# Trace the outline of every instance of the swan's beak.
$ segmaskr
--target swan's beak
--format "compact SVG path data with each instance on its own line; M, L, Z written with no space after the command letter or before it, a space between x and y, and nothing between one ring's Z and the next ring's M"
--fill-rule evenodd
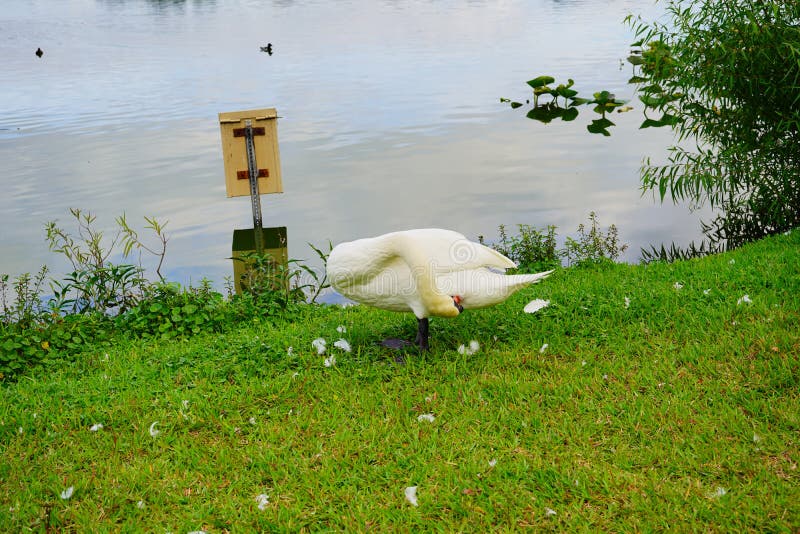
M454 306L458 309L459 313L463 312L463 307L461 304L462 299L460 296L456 295L452 297L454 304Z

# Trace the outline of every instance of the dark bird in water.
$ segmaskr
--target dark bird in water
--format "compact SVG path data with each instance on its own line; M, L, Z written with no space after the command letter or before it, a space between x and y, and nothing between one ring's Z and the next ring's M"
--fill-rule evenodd
M262 52L266 52L271 56L273 53L272 48L272 44L270 43L267 44L269 45L260 47L260 49Z
M41 49L42 48L37 48L35 55L40 58L42 57L44 53Z

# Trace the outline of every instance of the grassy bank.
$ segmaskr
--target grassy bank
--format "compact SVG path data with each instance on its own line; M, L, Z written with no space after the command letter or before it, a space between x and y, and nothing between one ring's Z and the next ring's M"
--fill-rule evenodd
M335 530L467 531L542 529L578 531L684 530L797 532L800 523L800 230L721 255L672 264L612 265L562 270L497 307L431 323L432 351L399 367L376 342L388 336L414 338L414 317L358 307L309 307L302 318L291 323L253 322L225 335L201 335L184 342L115 341L110 348L88 349L80 358L45 367L0 388L0 526L6 531L55 529L189 532ZM521 307L535 297L552 303L535 314L524 314ZM461 354L456 348L475 339L481 346L474 354ZM319 356L311 343L318 336L327 339L327 353ZM410 504L403 492L416 485L418 506ZM332 346L340 337L350 342L351 353ZM323 365L334 354L336 365Z

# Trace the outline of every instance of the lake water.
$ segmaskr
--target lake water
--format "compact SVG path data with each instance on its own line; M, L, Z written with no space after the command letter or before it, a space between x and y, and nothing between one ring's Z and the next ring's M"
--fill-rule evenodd
M0 197L0 271L14 275L48 265L57 273L67 267L44 243L44 221L55 220L72 229L68 208L79 207L97 214L99 227L113 228L114 216L124 213L133 225L143 228L145 215L168 221L167 277L187 284L209 276L218 287L231 272L231 230L252 226L249 198L226 198L217 113L267 107L277 107L284 194L262 196L265 226L288 226L290 257L314 259L308 241L319 246L405 228L442 227L495 240L499 224L557 225L562 240L595 210L603 226L614 222L630 248L624 259L637 262L640 248L652 243L685 243L699 236L698 213L640 196L638 170L645 155L661 160L672 138L669 131L638 130L642 109L612 118L618 125L609 139L585 132L592 114L587 108L575 122L537 123L498 101L500 97L525 100L529 92L525 81L541 74L574 79L581 94L604 88L629 99L630 66L620 67L633 37L621 20L632 11L652 18L659 7L633 0L381 1L282 1L6 0L0 13L0 151L2 190ZM269 42L274 55L259 51Z

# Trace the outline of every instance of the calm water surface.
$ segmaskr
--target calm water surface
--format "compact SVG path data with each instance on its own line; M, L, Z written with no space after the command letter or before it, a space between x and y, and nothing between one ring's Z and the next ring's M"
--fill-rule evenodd
M217 115L221 111L277 107L284 194L262 196L265 226L288 226L291 257L312 259L308 241L320 245L406 228L436 226L495 239L498 224L557 225L563 238L595 209L603 224L615 223L631 249L624 259L636 262L642 245L698 238L698 216L681 207L661 206L638 192L638 169L644 156L662 157L672 137L668 131L639 131L640 111L616 116L612 138L593 137L584 130L590 114L587 110L574 123L539 124L499 103L500 96L523 100L528 95L524 81L541 74L576 79L578 90L608 89L627 99L629 67L619 67L632 36L622 20L629 11L655 17L656 7L634 0L382 1L234 1L14 0L4 2L0 18L0 160L2 164L0 203L0 272L15 274L36 270L45 262L58 273L67 267L44 243L44 221L56 219L68 226L70 206L94 211L101 227L113 228L114 217L125 212L129 221L143 227L143 215L168 220L167 278L186 283L208 276L219 286L230 273L231 230L252 226L249 198L226 199ZM272 57L258 48L272 42ZM33 54L38 46L45 52L41 60Z

